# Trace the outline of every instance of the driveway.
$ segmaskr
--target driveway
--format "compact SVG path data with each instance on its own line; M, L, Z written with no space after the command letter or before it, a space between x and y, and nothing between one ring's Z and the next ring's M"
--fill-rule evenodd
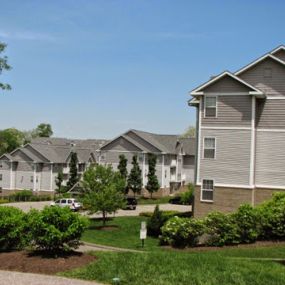
M29 273L24 273L8 271L4 271L0 270L0 284L3 285L103 285L96 282L85 281L74 279L65 278L61 277L45 275Z
M33 208L39 210L43 209L45 205L50 205L50 201L44 201L40 202L19 202L6 204L2 204L2 205L13 206L21 209L26 212ZM121 216L137 216L142 212L153 212L155 207L155 205L138 205L136 209L137 210L118 210L115 215L116 217ZM167 210L183 212L191 211L191 206L185 205L187 206L181 205L166 204L162 204L160 205L159 206L160 210ZM100 217L101 215L99 214L95 214L91 216L94 217Z

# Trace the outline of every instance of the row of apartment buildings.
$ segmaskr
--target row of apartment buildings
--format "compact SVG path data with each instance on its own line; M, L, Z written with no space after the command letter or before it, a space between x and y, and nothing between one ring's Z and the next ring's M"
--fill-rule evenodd
M110 141L96 140L75 141L60 139L39 139L0 158L0 190L4 193L9 193L14 190L31 189L36 192L49 191L55 191L55 179L59 169L63 169L67 176L71 150L78 153L80 173L84 171L91 163L110 164L116 169L119 161L118 156L123 153L128 159L128 171L131 167L131 157L137 154L142 172L143 185L146 186L148 169L147 154L154 153L158 156L157 173L161 188L158 195L168 195L183 185L195 181L195 200L194 215L200 217L214 210L229 212L235 210L242 203L258 204L271 196L274 191L280 191L285 190L285 46L280 46L235 72L226 71L197 87L189 94L193 97L189 100L188 105L196 108L197 117L196 124L196 139L183 139L176 135L160 135L134 130L130 130Z
M80 176L90 164L96 164L111 165L116 171L119 161L119 155L124 154L128 160L127 168L130 172L132 157L137 155L142 174L143 187L147 185L148 163L148 154L151 153L157 155L157 161L156 172L161 188L155 195L167 195L180 189L183 185L194 181L195 139L191 138L181 138L176 135L164 135L156 134L134 130L130 130L110 141L104 140L73 140L58 138L37 138L28 144L0 157L0 190L2 195L8 195L16 191L20 191L24 189L29 189L33 190L35 194L45 194L53 192L56 188L56 179L60 170L64 175L63 185L65 185L69 177L69 165L71 153L76 151L78 158L78 171ZM146 190L142 194L147 195Z

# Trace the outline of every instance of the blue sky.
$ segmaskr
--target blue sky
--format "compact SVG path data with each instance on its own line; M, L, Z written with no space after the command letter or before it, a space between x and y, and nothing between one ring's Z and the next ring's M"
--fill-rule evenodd
M0 128L15 127L21 129L31 129L42 122L52 123L54 135L75 138L111 138L131 128L160 133L182 133L187 127L195 122L195 111L187 106L188 91L207 80L212 75L217 74L226 69L234 71L277 46L285 43L284 20L285 1L242 0L238 1L142 0L94 0L4 1L0 0L1 7L0 28L0 41L8 43L7 54L14 70L0 75L0 81L11 83L13 90L9 92L0 92Z

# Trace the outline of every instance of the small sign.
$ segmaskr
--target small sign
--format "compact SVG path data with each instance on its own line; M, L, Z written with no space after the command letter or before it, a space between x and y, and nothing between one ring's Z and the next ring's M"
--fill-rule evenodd
M141 222L141 230L146 230L146 222L142 221L144 222Z
M142 240L146 239L147 235L147 230L145 229L141 229L140 232L140 239Z

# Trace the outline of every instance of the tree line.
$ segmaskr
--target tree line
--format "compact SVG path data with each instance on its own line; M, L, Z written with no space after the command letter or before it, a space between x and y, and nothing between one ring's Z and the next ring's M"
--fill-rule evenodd
M0 130L0 156L4 154L5 153L9 153L16 149L17 148L31 142L32 139L39 137L48 137L52 136L53 133L52 128L50 124L42 123L35 128L35 129L27 131L21 131L15 128L9 128L2 130Z

